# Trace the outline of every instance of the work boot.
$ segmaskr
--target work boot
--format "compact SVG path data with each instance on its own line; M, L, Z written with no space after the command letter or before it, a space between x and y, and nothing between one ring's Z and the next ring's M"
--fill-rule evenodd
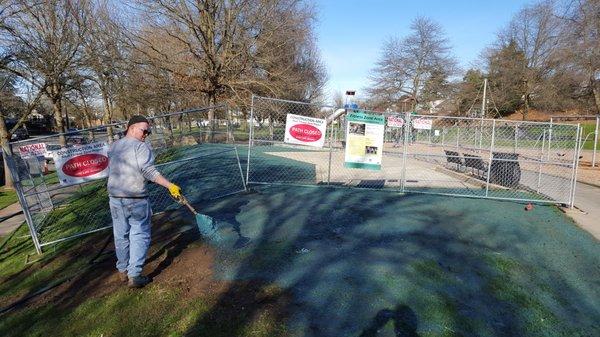
M121 272L117 273L119 274L118 276L120 281L124 283L126 283L128 280L128 276L126 270L125 272Z
M128 287L133 288L141 288L148 284L151 281L148 277L140 275L141 276L129 277L128 286Z

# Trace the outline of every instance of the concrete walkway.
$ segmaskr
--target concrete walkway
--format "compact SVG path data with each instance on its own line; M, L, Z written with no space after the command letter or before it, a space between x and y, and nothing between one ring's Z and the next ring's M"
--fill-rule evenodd
M15 203L4 208L0 210L0 236L6 236L19 226L25 219L21 207L19 203Z
M575 202L575 206L579 209L569 210L566 212L570 217L574 219L579 226L593 235L596 239L600 240L600 188L582 183L577 183Z

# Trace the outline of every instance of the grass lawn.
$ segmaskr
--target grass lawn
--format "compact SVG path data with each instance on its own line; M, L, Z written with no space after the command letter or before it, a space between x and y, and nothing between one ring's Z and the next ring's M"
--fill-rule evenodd
M582 125L583 131L582 136L585 141L583 145L583 149L589 150L593 150L594 141L595 121L584 121L586 122L582 122L581 127ZM597 149L600 149L600 135L599 135L597 147Z
M19 201L17 197L16 192L14 189L8 189L3 187L1 188L0 189L0 209L2 209Z
M40 257L33 255L29 259L39 261L24 265L25 256L34 252L29 239L20 237L27 233L26 227L22 227L0 253L0 299L1 307L25 298L37 290L55 286L49 291L6 313L0 314L0 336L38 336L51 334L55 336L219 336L285 336L285 326L275 319L281 301L285 298L280 288L274 286L266 287L259 283L212 281L211 268L213 251L202 243L194 230L181 231L182 226L190 225L176 216L174 220L160 222L162 227L154 233L154 244L150 252L148 267L153 273L154 283L141 290L131 290L121 283L115 274L110 232L107 231L86 237L81 241L70 241L57 246ZM176 267L168 266L183 250L197 258ZM223 304L219 295L234 288L237 294ZM253 305L260 307L261 314L254 315ZM107 238L111 242L103 251ZM243 313L248 308L248 316Z

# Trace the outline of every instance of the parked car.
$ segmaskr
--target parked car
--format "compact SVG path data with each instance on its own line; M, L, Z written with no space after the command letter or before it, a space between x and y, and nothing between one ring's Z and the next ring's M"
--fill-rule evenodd
M57 144L46 144L46 152L44 153L44 157L45 159L48 163L53 160L53 153L56 151L61 149L61 146Z
M76 128L71 128L67 129L66 133L70 136L79 135L81 134L80 130Z
M24 126L22 127L21 127L11 134L11 141L15 141L27 139L29 138L29 135L27 130Z

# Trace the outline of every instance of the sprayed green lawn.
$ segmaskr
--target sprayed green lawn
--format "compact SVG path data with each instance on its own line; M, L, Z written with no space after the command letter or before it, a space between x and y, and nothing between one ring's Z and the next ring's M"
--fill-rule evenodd
M214 246L217 252L214 266L216 278L230 283L225 291L210 291L189 295L190 281L183 277L205 267L191 265L169 282L158 281L137 292L118 285L104 293L95 293L112 282L113 266L111 254L100 254L107 232L64 243L48 250L39 261L25 265L26 256L34 252L23 227L0 252L0 303L9 303L66 278L74 278L23 307L0 316L0 336L38 336L42 335L79 336L398 336L394 330L404 329L420 336L596 336L600 331L597 281L600 276L600 252L597 241L581 230L553 206L535 206L533 211L525 212L522 204L508 202L337 188L269 186L250 194L240 194L210 202L199 203L203 211L217 219L224 244ZM58 236L86 229L85 215L98 210L107 200L104 186L91 184L50 215L44 235ZM196 238L174 233L184 224L190 225L189 213L164 219L156 218L157 239L150 254L165 262L164 273L186 261L184 254L206 245ZM266 299L284 292L293 294L293 303L280 310L271 310ZM240 236L250 238L250 244L241 250L228 245ZM261 280L267 286L260 286L258 294L244 285L247 280ZM250 173L278 175L266 163ZM164 154L163 160L172 160L187 154L183 151ZM298 167L298 176L312 173L310 166ZM241 292L251 299L247 304L235 300ZM60 299L48 300L46 296L65 293Z

